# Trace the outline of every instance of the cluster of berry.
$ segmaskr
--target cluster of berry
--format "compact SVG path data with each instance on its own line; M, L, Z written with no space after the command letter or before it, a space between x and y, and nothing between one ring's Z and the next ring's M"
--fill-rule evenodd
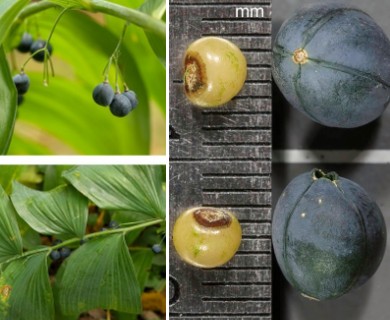
M104 82L96 86L93 92L93 99L97 104L105 107L108 106L111 112L114 116L120 117L124 117L138 105L138 101L135 92L125 88L125 92L121 93L119 91L115 92L109 84L108 81L104 81Z
M54 261L61 259L61 258L64 259L70 256L71 252L70 248L66 247L63 247L58 250L55 250L51 251L50 256L50 258ZM53 245L57 245L63 242L61 241L63 240L58 239L53 242Z
M21 40L19 44L16 48L19 52L24 53L30 52L33 59L39 62L44 62L45 58L45 51L47 51L50 57L52 55L53 49L49 42L46 46L46 42L46 41L40 39L34 40L31 34L25 32L22 36ZM13 77L13 81L16 87L18 95L18 106L22 103L24 98L24 94L28 91L30 85L30 81L29 77L25 73L22 68L21 72ZM42 49L46 47L46 50L42 50Z
M42 40L43 39L34 40L31 34L24 32L23 34L20 42L16 49L21 53L25 53L29 52L32 54L32 58L37 61L40 62L44 62L45 58L45 53L43 50L37 53L35 53L39 50L43 49L46 45L46 41ZM51 55L53 51L53 49L50 43L48 45L47 43L47 48L49 55Z

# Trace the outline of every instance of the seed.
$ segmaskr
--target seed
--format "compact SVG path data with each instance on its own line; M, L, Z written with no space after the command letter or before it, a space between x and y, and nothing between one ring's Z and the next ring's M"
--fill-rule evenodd
M186 50L184 61L184 87L186 96L193 104L203 107L214 107L226 103L236 96L243 86L247 75L246 60L244 56L238 47L229 41L216 37L204 37L192 43Z
M173 230L173 243L176 250L180 257L186 262L192 265L204 268L213 268L224 264L232 258L238 249L241 241L241 228L239 222L232 213L224 210L207 207L196 207L188 210L182 213L176 221Z

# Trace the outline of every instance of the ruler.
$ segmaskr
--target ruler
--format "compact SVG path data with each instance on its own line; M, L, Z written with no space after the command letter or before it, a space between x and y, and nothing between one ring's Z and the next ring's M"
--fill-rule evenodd
M169 279L170 305L170 319L242 319L271 320L272 281L271 230L271 41L271 1L251 0L242 1L214 0L170 0L169 12L170 48L169 86L170 94L170 135L169 139L170 157L169 181L170 199L170 231L178 215L186 209L195 206L208 206L224 208L235 213L243 228L243 239L239 251L229 263L221 267L212 269L199 269L183 263L177 255L170 240L170 275ZM241 48L247 60L248 66L247 81L238 96L221 108L201 109L193 106L185 99L182 77L182 61L187 45L203 36L219 36L231 41Z

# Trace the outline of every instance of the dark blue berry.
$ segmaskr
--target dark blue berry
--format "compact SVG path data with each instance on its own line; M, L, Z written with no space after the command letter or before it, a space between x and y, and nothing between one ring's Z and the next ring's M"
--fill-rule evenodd
M18 94L21 95L25 94L28 90L30 85L30 81L28 76L23 72L20 72L22 73L16 75L13 77L13 81L16 87Z
M50 258L54 261L59 260L61 257L61 255L59 251L57 250L55 250L50 253Z
M31 54L34 54L37 51L45 47L46 43L46 41L42 40L37 40L33 42L30 49ZM33 59L39 62L43 62L45 58L45 51L40 51L40 52L34 55L33 55ZM51 56L53 50L51 44L49 43L47 47L47 51L49 52L49 56Z
M115 95L113 90L107 81L104 82L96 86L93 91L93 98L95 102L99 105L103 106L107 106L110 105Z
M59 250L61 258L65 258L69 256L71 254L71 250L69 248L65 247L64 247Z
M132 109L130 110L133 110L138 104L138 100L136 95L134 91L128 90L127 90L122 94L124 95L129 99L132 105Z
M161 253L162 251L162 246L159 244L154 244L152 247L152 251L156 254Z
M112 229L116 229L119 228L119 223L116 221L112 220L111 222L110 220L108 227Z
M63 241L61 239L57 239L53 241L52 245L54 246L62 243Z
M120 94L118 93L116 94L115 94L114 98L109 107L112 114L118 117L123 117L125 116L131 111L132 107L131 101L124 94Z
M32 44L33 43L33 39L32 35L26 32L24 32L22 36L21 40L18 46L17 45L17 50L20 52L25 53L29 52Z

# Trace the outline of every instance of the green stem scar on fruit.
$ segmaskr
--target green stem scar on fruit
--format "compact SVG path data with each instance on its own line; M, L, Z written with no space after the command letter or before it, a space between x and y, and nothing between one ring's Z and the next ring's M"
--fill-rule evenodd
M308 54L306 50L301 48L295 50L292 58L294 62L294 63L299 64L305 64L308 60Z
M329 127L350 128L358 127L373 121L382 114L390 102L390 41L384 32L368 14L356 8L350 7L344 4L327 3L306 6L284 22L274 40L272 71L273 79L286 99L291 105L316 122Z

